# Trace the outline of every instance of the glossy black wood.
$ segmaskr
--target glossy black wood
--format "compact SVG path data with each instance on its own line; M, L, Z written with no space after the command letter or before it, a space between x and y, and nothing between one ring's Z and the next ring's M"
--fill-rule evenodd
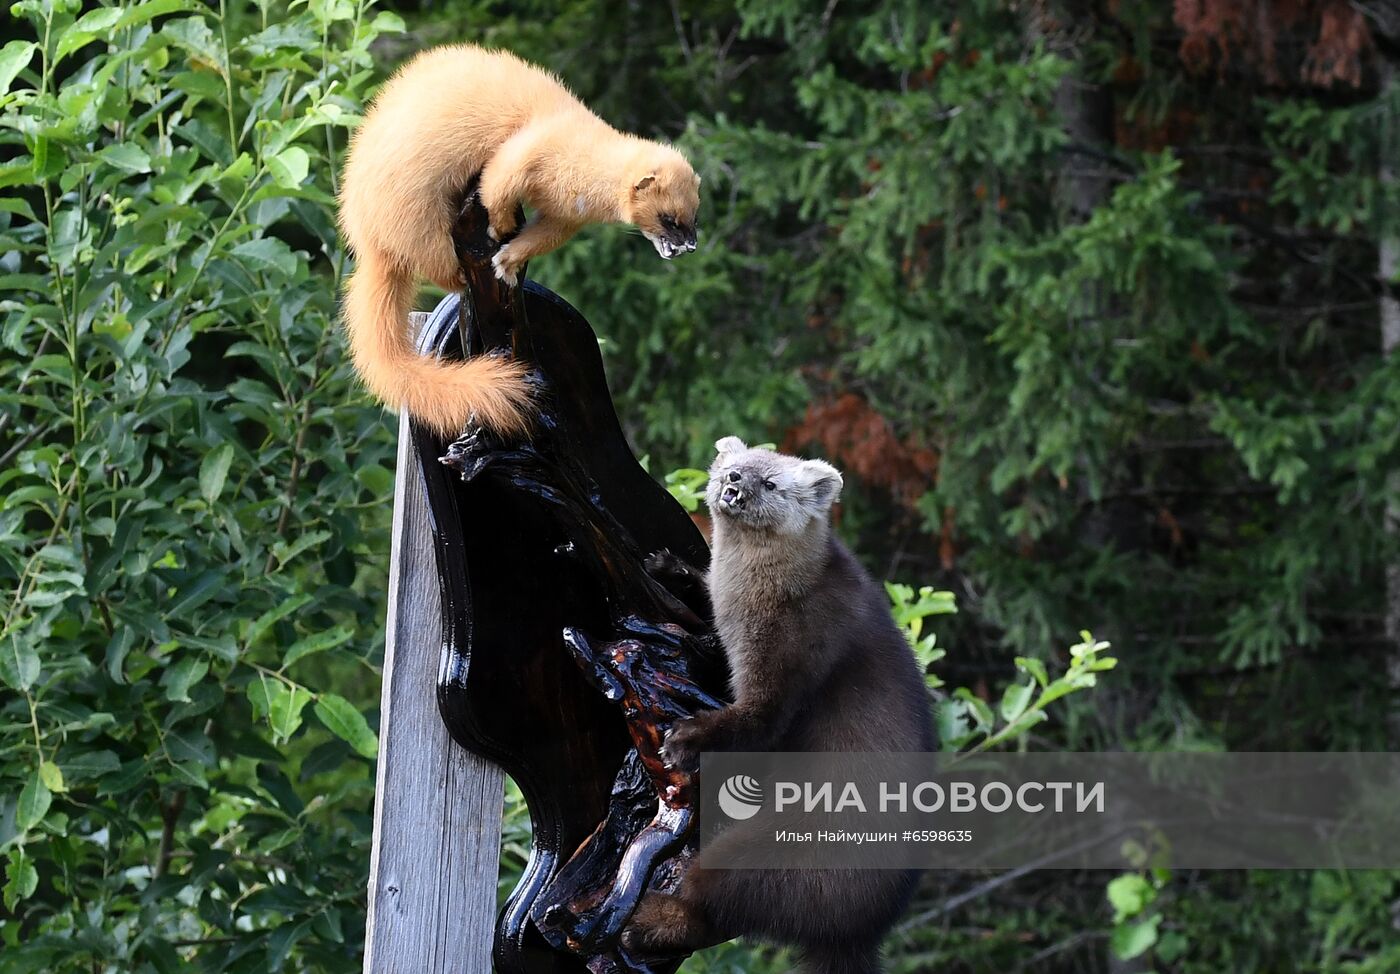
M528 443L498 443L480 433L451 445L428 428L412 425L432 518L443 600L443 646L438 695L443 718L458 743L500 764L524 793L533 828L533 852L523 878L500 914L494 953L496 969L506 974L618 969L618 957L602 956L618 926L617 909L593 936L573 939L572 950L551 946L531 917L550 915L554 943L570 947L560 930L583 922L566 904L541 901L541 893L555 880L553 896L564 902L585 886L596 901L617 904L635 892L636 877L611 882L599 878L646 826L666 774L653 754L670 719L712 703L726 685L722 657L695 640L704 636L708 623L673 597L641 568L643 554L665 549L696 565L706 565L709 553L700 533L682 508L635 460L612 407L596 338L586 321L570 305L535 283L508 289L491 275L483 211L473 203L464 206L455 236L468 285L463 297L448 296L433 314L420 337L420 351L450 359L464 355L508 353L534 366L542 415ZM649 697L652 709L632 707L625 718L621 698L610 699L589 653L594 644L611 654L620 639L640 639L631 649L639 661L624 678L631 679L632 700ZM658 839L651 882L673 886L686 854L678 834ZM573 868L583 885L557 882L561 867L595 831L613 840L596 839ZM664 687L659 697L647 689L660 672ZM621 959L620 969L645 970L646 966ZM578 637L565 646L565 627Z

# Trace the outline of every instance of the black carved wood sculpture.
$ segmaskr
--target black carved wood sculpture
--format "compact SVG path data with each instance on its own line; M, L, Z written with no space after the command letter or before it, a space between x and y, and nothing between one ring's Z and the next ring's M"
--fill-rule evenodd
M531 365L541 413L528 441L506 442L471 426L453 444L414 424L414 444L425 479L436 542L445 616L438 703L455 741L501 765L518 783L530 811L534 847L524 875L499 918L494 953L496 969L505 974L577 971L672 971L679 960L627 957L616 936L646 888L673 889L691 856L694 793L689 774L665 767L657 751L673 721L718 704L727 678L701 595L683 590L672 593L645 570L645 555L666 549L694 566L708 563L705 542L682 508L640 467L626 443L609 397L595 335L581 316L557 296L533 283L510 289L492 275L485 214L470 190L453 233L467 289L439 305L422 334L419 351L448 358L486 354L508 354Z

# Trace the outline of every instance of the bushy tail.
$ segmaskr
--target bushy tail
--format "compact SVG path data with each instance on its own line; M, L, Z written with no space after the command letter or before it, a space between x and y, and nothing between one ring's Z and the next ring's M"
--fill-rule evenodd
M804 974L881 974L878 945L852 945L812 946L803 948L800 954L800 971Z
M470 418L500 433L519 434L527 430L531 395L520 363L482 356L453 364L418 354L409 333L408 315L415 290L412 274L367 251L357 256L357 268L346 287L345 322L354 366L371 392L391 408L405 408L414 418L449 436L459 433Z

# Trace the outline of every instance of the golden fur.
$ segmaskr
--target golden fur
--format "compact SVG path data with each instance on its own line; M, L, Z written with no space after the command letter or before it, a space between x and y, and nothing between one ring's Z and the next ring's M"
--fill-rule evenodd
M392 407L405 406L413 416L447 434L459 432L470 418L503 433L519 433L528 426L529 392L519 365L494 358L448 364L415 354L406 322L419 278L449 289L463 286L450 235L456 204L473 175L481 171L480 192L496 240L513 233L518 202L532 209L532 220L499 250L493 262L498 277L513 285L527 260L557 248L588 222L628 222L637 226L664 257L694 249L699 177L673 147L617 132L591 112L551 74L507 52L457 45L434 48L413 58L383 87L352 139L340 195L340 224L358 263L347 289L345 315L353 363L372 393Z

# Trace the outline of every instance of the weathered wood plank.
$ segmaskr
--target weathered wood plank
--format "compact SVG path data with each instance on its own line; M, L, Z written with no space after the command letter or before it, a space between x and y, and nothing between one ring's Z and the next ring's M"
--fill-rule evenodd
M412 453L407 416L400 417L388 601L388 616L364 967L365 974L490 974L504 777L498 768L453 743L438 712L436 690L441 644L440 596L422 478Z

